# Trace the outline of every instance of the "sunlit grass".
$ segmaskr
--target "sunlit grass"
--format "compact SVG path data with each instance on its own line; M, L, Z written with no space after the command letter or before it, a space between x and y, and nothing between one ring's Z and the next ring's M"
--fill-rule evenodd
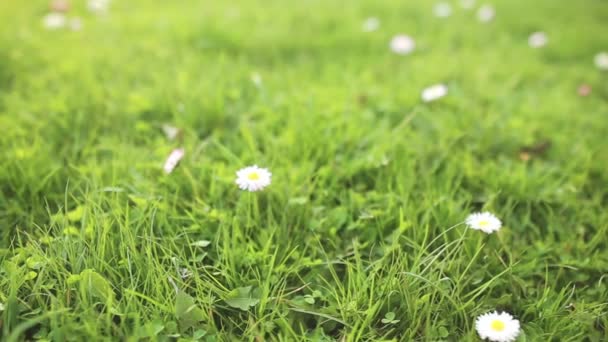
M0 1L0 263L0 329L3 339L92 340L230 340L459 341L478 340L474 319L493 310L509 312L521 322L521 341L598 341L607 338L608 202L606 136L608 132L608 73L595 67L594 56L608 49L606 30L607 5L601 1L560 2L492 1L497 16L489 23L479 23L475 10L465 10L453 1L449 18L436 18L432 3L408 1L331 2L318 0L287 3L283 1L114 1L106 15L88 13L84 2L73 1L72 13L82 18L81 30L45 30L42 19L49 9L46 1ZM236 171L254 163L272 171L272 183L257 193L241 191L235 183ZM488 235L463 224L469 213L488 210L502 220L501 230ZM417 45L409 55L393 54L389 42L397 33L411 36ZM427 104L420 97L426 86L445 83L448 94ZM186 154L169 175L162 171L167 155L181 147ZM542 49L529 48L528 37L539 30L550 38ZM367 18L378 18L377 28L363 32ZM576 91L584 83L592 88L583 98ZM179 128L167 139L167 127Z

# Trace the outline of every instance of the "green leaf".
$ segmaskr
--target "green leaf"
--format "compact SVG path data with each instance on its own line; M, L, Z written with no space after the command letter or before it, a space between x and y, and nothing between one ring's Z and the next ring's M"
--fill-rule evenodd
M43 267L45 263L45 262L44 258L40 256L32 256L26 259L26 264L28 268L37 270Z
M66 213L66 216L68 220L72 222L79 221L80 221L84 213L84 208L83 206L79 206L74 209Z
M315 304L315 298L311 295L305 295L304 297L304 301L309 304L311 305Z
M70 275L67 279L66 281L68 285L71 285L76 283L80 281L80 275Z
M198 340L199 340L207 334L207 332L205 330L199 329L193 333L193 339Z
M90 269L86 269L80 273L80 291L83 296L92 297L102 301L107 302L113 298L114 293L110 284L103 276L96 272Z
M177 293L176 299L175 310L181 330L184 331L190 328L197 326L199 322L205 319L205 315L203 310L196 305L194 298L184 292L181 291Z
M238 308L244 311L248 311L250 307L252 307L258 304L260 300L257 298L251 298L251 285L246 287L240 287L233 290L229 293L224 300L230 306L234 308Z
M380 321L384 324L394 324L399 322L401 320L396 320L394 319L396 315L394 312L388 312L385 314L385 318L384 318Z
M288 199L288 203L290 205L303 205L307 203L308 202L308 198L306 197L296 197Z
M442 326L438 328L438 336L442 338L445 338L449 336L449 332L447 328L443 326Z
M157 336L159 333L165 329L165 327L162 322L163 321L158 320L154 320L154 321L146 323L143 327L141 327L138 334L138 338L148 338Z

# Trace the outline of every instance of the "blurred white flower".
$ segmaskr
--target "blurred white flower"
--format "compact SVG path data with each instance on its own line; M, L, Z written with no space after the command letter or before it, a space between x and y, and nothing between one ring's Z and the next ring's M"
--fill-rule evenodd
M183 148L179 148L173 150L168 157L164 165L163 169L166 174L170 174L175 168L184 156L184 152L185 152Z
M510 342L515 341L520 332L520 322L508 313L504 312L499 313L495 312L491 312L482 315L477 318L475 323L475 327L479 335L482 339L486 339L497 342Z
M369 32L376 31L380 26L380 21L378 18L374 17L370 17L366 19L363 24L363 28L362 28L364 32Z
M494 18L496 13L494 7L486 4L480 7L477 12L477 16L479 21L486 23L492 21Z
M406 35L401 34L393 37L390 43L390 47L393 52L397 54L404 55L410 54L415 48L415 41L411 37Z
M547 35L543 32L534 32L529 36L528 41L529 46L533 48L540 48L544 46L548 43L548 39Z
M461 0L460 3L461 7L465 9L471 9L473 8L475 4L475 0Z
M236 172L237 178L236 183L241 190L246 190L252 192L258 191L263 189L268 186L271 182L271 177L272 175L267 168L261 168L256 165L246 167Z
M90 12L101 14L106 13L108 10L110 2L110 0L89 0L87 6Z
M263 82L262 77L258 72L253 72L252 74L251 72L250 78L253 84L257 87L261 87Z
M78 17L73 17L75 18L71 18L69 22L69 28L74 31L78 31L82 29L83 23L82 25L82 20Z
M433 12L436 17L443 18L449 17L452 13L452 8L450 4L446 2L440 2L435 5L433 9Z
M43 19L43 23L44 27L48 29L53 30L65 27L66 23L66 18L63 14L59 13L50 13L46 15L45 15Z
M502 225L502 223L496 216L489 212L483 212L479 213L475 213L471 214L466 218L465 222L471 229L480 230L488 234L489 234L500 229Z
M596 54L594 58L594 62L597 68L601 70L608 70L608 52L601 52L597 54Z
M422 92L421 97L424 102L431 102L443 97L447 95L448 89L446 85L442 84L438 84L425 88Z
M174 140L181 132L182 131L178 128L174 126L167 124L163 124L162 127L162 129L164 133L168 140Z

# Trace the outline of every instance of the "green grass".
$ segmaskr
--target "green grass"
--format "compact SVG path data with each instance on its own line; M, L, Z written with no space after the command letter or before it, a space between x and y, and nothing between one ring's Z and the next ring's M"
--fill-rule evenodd
M491 24L480 24L473 13L455 5L452 17L440 20L432 15L433 2L411 1L114 1L108 16L94 16L78 1L72 13L83 17L82 31L46 31L41 25L47 1L0 1L0 309L0 334L3 340L116 341L195 339L210 341L368 341L476 341L474 319L492 309L508 311L520 320L523 330L518 341L598 341L608 339L608 142L608 74L593 67L593 55L608 48L608 5L607 1L496 0L497 17ZM251 163L270 168L274 182L261 193L241 193L234 183L234 172ZM504 221L503 229L490 236L461 224L469 212L489 209ZM418 49L407 57L390 54L387 42L397 32L414 36ZM419 101L422 88L442 81L449 86L449 96L429 105ZM162 174L162 163L171 150L182 145L187 152L183 161L171 175ZM549 140L552 146L525 163L519 158L520 148ZM528 34L539 29L549 34L549 45L537 51L526 46ZM167 122L183 129L181 140L169 142L160 127ZM361 22L371 15L381 19L381 29L372 33L361 33ZM593 86L592 95L580 98L575 90L583 82ZM264 82L258 87L250 79L257 71ZM182 280L182 268L193 273ZM391 311L396 318L381 321Z

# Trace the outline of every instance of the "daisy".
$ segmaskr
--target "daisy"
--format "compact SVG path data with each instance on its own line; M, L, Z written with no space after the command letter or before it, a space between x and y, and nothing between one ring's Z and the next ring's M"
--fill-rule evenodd
M452 13L452 9L450 4L446 2L442 2L436 4L433 9L434 15L439 18L444 18L449 17Z
M380 22L378 18L374 17L370 17L366 19L363 24L363 31L366 32L371 32L375 31L379 28L380 24Z
M608 70L608 52L599 52L594 58L594 62L597 68L601 70Z
M45 28L52 30L62 28L66 25L66 19L64 15L60 13L50 13L43 17L43 24Z
M478 21L486 23L489 22L493 20L495 16L495 8L490 5L482 5L477 12Z
M263 82L262 77L258 72L252 72L250 76L251 82L257 87L261 87Z
M471 214L466 218L465 222L471 229L480 230L484 232L489 234L500 229L502 225L501 221L494 215L489 212L483 212L479 213L475 213Z
M406 35L401 34L393 37L390 43L390 48L394 53L402 55L406 55L414 51L415 45L415 41L411 37Z
M163 124L161 127L163 132L165 135L167 139L171 141L176 139L182 131L178 128L169 124Z
M438 84L431 86L424 89L421 95L422 100L425 102L429 102L434 101L447 95L448 89L446 85L442 84Z
M535 32L529 36L528 43L530 47L535 48L540 48L546 45L548 41L547 35L543 32Z
M87 6L90 12L99 14L107 12L109 6L110 0L89 0Z
M70 29L74 31L78 31L82 29L82 21L79 17L75 17L71 19L70 18L69 25Z
M185 152L183 148L180 148L173 150L167 158L163 168L166 174L170 174L175 168L184 156Z
M482 339L486 339L497 342L510 342L515 341L520 331L520 322L508 313L504 312L499 313L495 312L491 312L482 315L477 318L475 323L475 327L479 335Z
M258 191L263 189L268 186L271 182L271 177L272 175L267 168L261 168L256 165L246 167L236 172L237 178L235 182L241 190L246 190L252 192Z
M475 4L475 0L461 0L460 3L461 7L464 9L471 9L473 8Z

